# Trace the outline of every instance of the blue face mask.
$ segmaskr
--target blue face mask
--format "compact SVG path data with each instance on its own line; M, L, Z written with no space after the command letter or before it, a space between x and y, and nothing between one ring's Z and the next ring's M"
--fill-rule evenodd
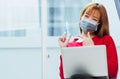
M97 31L98 23L90 20L86 18L82 18L80 21L80 26L82 30L82 31L87 32L92 32Z

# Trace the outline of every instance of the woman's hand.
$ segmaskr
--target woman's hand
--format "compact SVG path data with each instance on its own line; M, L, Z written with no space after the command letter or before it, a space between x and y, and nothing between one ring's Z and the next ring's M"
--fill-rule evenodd
M61 35L58 40L60 47L66 47L67 46L69 41L71 37L71 35L68 36L68 38L66 38L66 33L64 33L62 37Z
M89 46L94 45L94 43L91 37L89 31L85 37L82 33L82 36L80 36L83 40L83 46Z

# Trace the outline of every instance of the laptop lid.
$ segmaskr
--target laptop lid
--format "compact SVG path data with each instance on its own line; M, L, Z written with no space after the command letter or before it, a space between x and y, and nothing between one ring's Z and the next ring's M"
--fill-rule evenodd
M106 51L106 47L103 45L97 45L95 46L90 46L74 47L69 47L61 48L62 57L63 65L64 76L65 78L69 78L71 75L79 73L80 74L85 74L96 77L103 76L108 76L107 61Z

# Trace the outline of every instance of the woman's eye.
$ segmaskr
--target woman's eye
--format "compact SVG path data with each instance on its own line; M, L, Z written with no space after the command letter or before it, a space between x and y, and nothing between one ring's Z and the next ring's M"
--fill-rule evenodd
M87 15L85 15L85 17L90 17Z
M94 19L92 20L97 22L99 20L96 19Z

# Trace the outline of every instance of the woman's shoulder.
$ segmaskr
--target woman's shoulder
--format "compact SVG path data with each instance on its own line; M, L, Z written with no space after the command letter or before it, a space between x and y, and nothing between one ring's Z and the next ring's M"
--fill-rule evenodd
M108 35L104 35L106 36L103 36L103 39L104 43L109 43L114 42L112 36Z
M93 39L98 39L107 40L111 40L113 38L109 35L106 35L102 37L96 36L94 36Z
M102 37L104 38L102 39L109 40L113 40L112 36L108 35L106 35Z

